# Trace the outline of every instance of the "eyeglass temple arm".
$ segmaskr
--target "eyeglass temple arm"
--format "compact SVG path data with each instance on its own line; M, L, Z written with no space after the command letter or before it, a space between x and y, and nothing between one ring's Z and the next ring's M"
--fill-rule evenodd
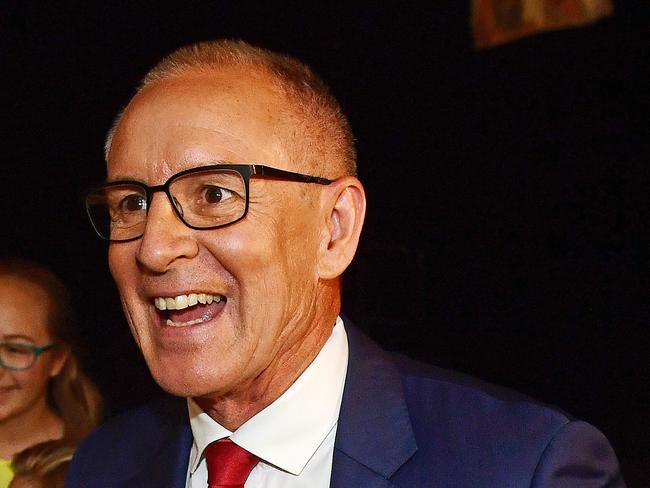
M33 350L36 356L37 357L41 355L43 353L57 346L58 345L54 343L41 347L34 347Z
M251 175L261 176L269 178L273 178L291 181L310 183L314 183L324 185L328 185L334 181L325 178L302 174L261 165L252 165Z

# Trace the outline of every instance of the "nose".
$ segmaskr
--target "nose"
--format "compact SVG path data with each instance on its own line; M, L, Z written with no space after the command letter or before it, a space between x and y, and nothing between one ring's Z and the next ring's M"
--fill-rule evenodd
M193 231L182 222L176 213L164 192L156 192L152 198L148 211L145 231L140 241L136 256L138 262L153 272L162 273L168 270L179 260L194 258L198 253L198 245L193 236Z

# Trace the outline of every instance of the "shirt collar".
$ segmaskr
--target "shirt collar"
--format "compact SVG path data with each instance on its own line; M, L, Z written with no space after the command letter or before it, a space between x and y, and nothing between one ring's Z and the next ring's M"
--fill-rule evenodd
M332 333L314 360L291 386L277 399L238 428L235 432L231 432L212 419L192 400L188 399L190 422L197 454L191 463L191 473L196 470L202 458L201 453L210 442L226 437L266 462L295 475L300 473L331 430L337 423L347 368L348 354L347 338L342 319L338 316Z

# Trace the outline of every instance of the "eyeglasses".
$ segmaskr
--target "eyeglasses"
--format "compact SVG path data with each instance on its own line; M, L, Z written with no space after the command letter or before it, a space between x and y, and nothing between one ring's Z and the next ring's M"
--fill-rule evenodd
M21 371L31 368L41 354L55 347L57 344L51 344L41 347L39 347L27 344L14 342L0 342L0 364L3 368L15 371Z
M149 186L137 181L123 180L109 183L88 193L85 200L87 213L96 232L102 238L113 242L130 241L141 237L145 229L148 209L155 192L161 191L166 194L176 213L183 223L193 229L213 229L232 224L244 218L247 213L249 205L249 181L252 176L270 179L325 185L329 185L333 180L287 171L262 165L250 164L212 164L182 171L172 176L163 185Z

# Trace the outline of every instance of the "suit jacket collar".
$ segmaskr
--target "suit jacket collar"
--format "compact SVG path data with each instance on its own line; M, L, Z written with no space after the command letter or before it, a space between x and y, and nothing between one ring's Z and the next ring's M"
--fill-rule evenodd
M350 349L347 374L338 423L331 482L331 488L343 488L363 486L367 488L388 488L394 485L388 480L417 450L416 444L408 413L399 372L386 353L377 346L351 324L350 320L344 320ZM147 486L185 488L192 438L185 399L174 398L169 400L168 407L158 416L160 428L152 444L156 445L143 469L123 486L130 488Z
M377 487L391 487L389 478L418 450L408 413L401 380L398 370L386 353L377 346L352 325L349 320L345 320L350 349L348 369L337 430L331 486L337 488L352 486Z

